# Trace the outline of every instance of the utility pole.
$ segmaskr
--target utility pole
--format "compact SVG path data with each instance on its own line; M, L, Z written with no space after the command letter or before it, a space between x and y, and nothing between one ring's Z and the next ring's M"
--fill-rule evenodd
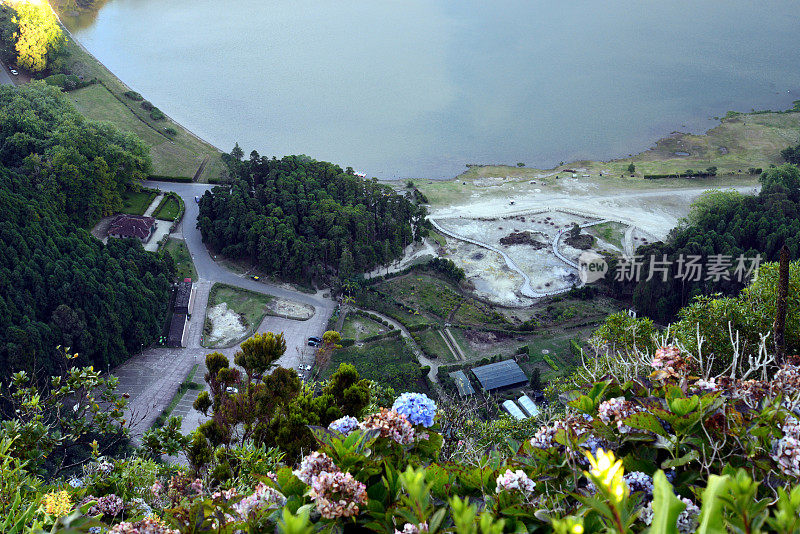
M775 354L777 366L784 363L786 354L785 331L785 325L787 310L788 291L789 279L789 251L785 243L780 252L779 274L776 311L776 315L774 324Z

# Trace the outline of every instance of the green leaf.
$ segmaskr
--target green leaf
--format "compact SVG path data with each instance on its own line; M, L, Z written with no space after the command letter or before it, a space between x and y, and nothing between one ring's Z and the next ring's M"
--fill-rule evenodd
M675 496L672 486L668 481L663 471L658 470L654 476L653 513L653 518L649 534L678 534L677 519L686 506L682 501Z
M638 412L624 419L624 424L637 429L649 431L666 438L670 436L669 435L660 423L657 417L651 413L647 412Z
M703 492L702 497L702 506L699 521L699 525L696 532L699 534L726 534L722 513L724 502L720 497L727 491L731 478L727 475L721 476L711 475L706 488Z
M679 467L688 464L689 462L697 460L699 457L699 453L697 450L693 450L688 453L678 458L670 460L666 460L662 462L661 467L662 469L666 469L675 467Z
M679 416L684 416L696 410L700 404L700 400L698 396L694 395L689 398L672 398L667 400L671 411Z

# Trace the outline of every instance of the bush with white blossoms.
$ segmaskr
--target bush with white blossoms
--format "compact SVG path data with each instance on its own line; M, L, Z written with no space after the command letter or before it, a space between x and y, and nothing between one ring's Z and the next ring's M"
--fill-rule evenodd
M413 425L421 425L426 428L433 426L437 408L436 403L426 395L421 393L402 393L395 401L391 409L406 416Z
M605 424L615 424L620 433L630 433L633 429L629 426L622 422L628 417L636 413L645 411L644 408L622 397L617 397L602 402L598 409L598 416Z
M519 469L513 472L509 468L503 474L496 478L496 493L500 493L504 491L519 491L526 495L535 491L536 486L534 481L529 478L525 472Z
M783 436L779 439L773 441L772 456L781 472L789 477L800 478L800 421L796 418L788 415L781 428Z
M414 441L415 435L414 429L411 423L405 415L401 414L394 410L389 410L382 408L379 412L368 415L362 423L360 423L360 428L367 430L379 430L381 437L390 439L402 445L410 444Z
M300 468L294 472L295 476L308 485L312 484L318 475L327 472L339 472L340 470L334 463L332 459L325 454L317 451L315 451L303 458L300 464Z
M679 515L677 521L677 529L683 534L687 534L694 533L697 528L701 509L690 499L683 497L679 497L685 506L684 510ZM642 521L647 525L651 525L653 521L653 504L651 500L643 509L641 515Z

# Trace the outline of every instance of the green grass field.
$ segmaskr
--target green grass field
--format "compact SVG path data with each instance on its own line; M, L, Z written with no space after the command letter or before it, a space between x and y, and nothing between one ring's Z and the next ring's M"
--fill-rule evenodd
M185 243L182 239L170 238L167 242L164 248L173 258L176 266L176 277L179 281L185 278L190 278L194 281L198 281L198 276L192 261L190 253Z
M154 212L153 216L157 219L172 221L177 217L180 211L180 206L178 201L172 196L165 196Z
M157 195L156 191L146 190L136 192L128 190L122 194L123 206L121 212L123 213L135 215L142 215L147 209Z
M411 351L402 339L396 338L389 338L366 344L362 347L353 346L334 351L326 373L328 376L337 369L341 363L350 363L354 365L361 376L383 385L393 387L398 393L409 391L420 392L432 395L425 379L425 374Z
M78 110L87 118L112 122L121 129L135 134L150 146L154 175L194 177L203 163L208 160L198 181L207 182L209 178L219 177L224 167L220 157L221 152L210 144L198 138L181 126L168 118L156 121L151 118L149 112L143 109L139 103L123 96L129 89L97 60L69 38L65 48L67 56L66 62L71 72L87 79L96 78L101 82L69 93L70 98ZM170 137L166 133L168 127L178 131L177 135Z
M593 236L598 237L615 246L624 249L624 243L623 243L626 227L625 225L615 222L608 222L583 229L583 232Z
M353 339L357 341L368 337L386 332L389 329L380 324L370 319L350 312L346 317L344 321L341 334L344 339Z
M456 358L440 334L438 329L433 328L413 333L414 338L426 354L431 355L435 355L438 363L456 362Z

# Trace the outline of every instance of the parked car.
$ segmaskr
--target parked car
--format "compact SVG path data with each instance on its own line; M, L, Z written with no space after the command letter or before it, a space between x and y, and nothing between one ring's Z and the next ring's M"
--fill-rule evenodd
M199 203L200 198L199 196L195 196L195 202L198 203Z
M309 340L307 344L308 344L308 346L316 347L319 346L320 343L312 340Z
M323 340L320 338L316 336L312 336L307 339L310 341L314 341L318 343L322 343Z
M238 394L239 391L238 388L230 386L226 387L226 392L230 394Z
M256 281L258 281L260 277L256 275L252 275L251 278Z

